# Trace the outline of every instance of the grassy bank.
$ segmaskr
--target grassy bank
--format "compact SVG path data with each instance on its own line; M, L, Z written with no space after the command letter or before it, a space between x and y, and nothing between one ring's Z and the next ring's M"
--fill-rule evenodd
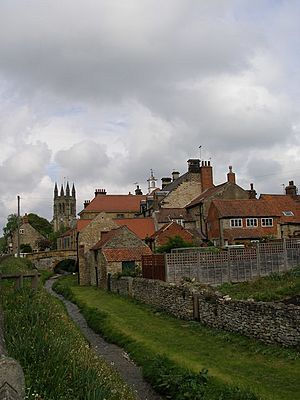
M143 367L145 374L155 387L159 389L164 393L173 392L171 399L198 398L196 397L179 397L186 393L192 393L192 387L197 385L202 388L195 393L201 393L201 399L269 399L295 400L300 392L300 363L299 354L292 350L264 345L253 340L236 335L202 327L197 323L178 320L163 313L155 312L150 308L127 299L90 287L78 287L74 278L68 277L57 284L59 290L72 297L80 306L93 329L100 332L107 338L125 347L132 357ZM188 388L184 385L188 382Z
M229 282L218 287L218 291L224 294L226 294L236 299L245 299L252 298L258 301L268 301L281 300L287 298L287 297L300 296L300 268L297 268L282 274L275 273L269 276L256 279L251 281L233 284Z
M112 400L133 400L135 397L120 377L106 362L95 355L75 325L70 321L62 304L55 299L42 288L34 292L28 287L16 292L9 286L1 287L1 302L4 310L5 322L5 334L6 344L9 355L17 359L23 367L26 383L26 397L42 400L99 400L103 399ZM26 270L26 263L23 268Z

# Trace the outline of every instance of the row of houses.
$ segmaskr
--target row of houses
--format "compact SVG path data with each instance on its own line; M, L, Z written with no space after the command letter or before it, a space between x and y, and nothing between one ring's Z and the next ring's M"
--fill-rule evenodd
M57 221L71 221L68 230L58 238L57 249L78 249L80 264L80 283L85 284L105 284L107 273L117 273L126 270L140 268L142 255L150 254L167 241L169 237L179 236L185 241L200 246L210 244L222 247L233 244L249 244L256 241L296 237L300 235L300 199L293 181L285 188L285 194L262 194L258 197L252 183L247 190L236 184L236 176L230 165L224 183L214 185L213 169L209 161L201 161L197 159L188 159L186 172L182 175L174 170L170 177L163 177L159 186L152 170L148 182L148 192L144 195L138 185L134 194L108 194L105 189L96 189L93 198L85 201L82 210L78 213L79 218L75 220L69 208L70 198L75 202L75 187L70 194L62 189L59 197L56 184L54 191L54 216ZM62 212L70 212L66 218ZM69 203L64 207L65 200Z
M185 241L201 246L211 244L222 247L234 244L250 244L257 241L296 237L300 234L300 204L296 186L291 180L285 189L285 194L261 194L258 198L252 183L248 189L244 189L237 184L235 173L230 165L225 182L218 185L214 184L212 167L209 161L201 161L197 159L189 159L187 172L182 175L174 171L171 177L163 177L159 188L152 170L148 182L148 192L144 195L138 185L134 194L119 195L108 194L105 189L97 189L93 199L85 201L75 228L64 233L58 240L58 248L63 249L78 247L80 254L80 279L82 284L105 284L107 273L116 273L140 267L142 255L149 254L165 243L170 237L179 236Z

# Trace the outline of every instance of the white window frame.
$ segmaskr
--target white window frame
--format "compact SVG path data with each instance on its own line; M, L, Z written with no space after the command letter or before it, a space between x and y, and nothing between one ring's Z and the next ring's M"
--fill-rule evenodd
M249 228L253 228L258 227L258 219L256 218L247 218L246 221L246 226Z
M284 216L288 216L289 217L294 216L294 213L293 212L289 210L290 211L286 210L284 211L282 211L282 213Z
M24 229L22 228L20 228L19 232L20 234L24 234Z
M243 227L243 222L242 218L232 218L234 219L230 219L230 227L233 228L238 228Z
M273 218L267 217L265 218L261 218L261 226L264 227L273 227Z

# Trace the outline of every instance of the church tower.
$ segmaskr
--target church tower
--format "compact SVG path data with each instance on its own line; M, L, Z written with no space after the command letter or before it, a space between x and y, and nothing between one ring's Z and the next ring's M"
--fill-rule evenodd
M70 192L69 182L67 182L65 189L61 184L60 195L58 190L57 183L55 183L54 192L53 218L53 224L54 232L58 231L65 228L72 228L76 220L76 193L74 183Z

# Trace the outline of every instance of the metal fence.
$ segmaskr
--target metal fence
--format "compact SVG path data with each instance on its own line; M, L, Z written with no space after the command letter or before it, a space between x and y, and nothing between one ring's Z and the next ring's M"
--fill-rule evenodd
M288 239L286 240L277 241L266 243L257 243L254 247L223 250L217 253L213 252L193 251L190 249L186 252L175 252L170 254L166 254L165 264L166 274L166 280L169 282L178 283L185 278L209 284L220 284L224 282L237 282L246 281L256 277L269 275L273 273L283 272L300 265L300 239Z

